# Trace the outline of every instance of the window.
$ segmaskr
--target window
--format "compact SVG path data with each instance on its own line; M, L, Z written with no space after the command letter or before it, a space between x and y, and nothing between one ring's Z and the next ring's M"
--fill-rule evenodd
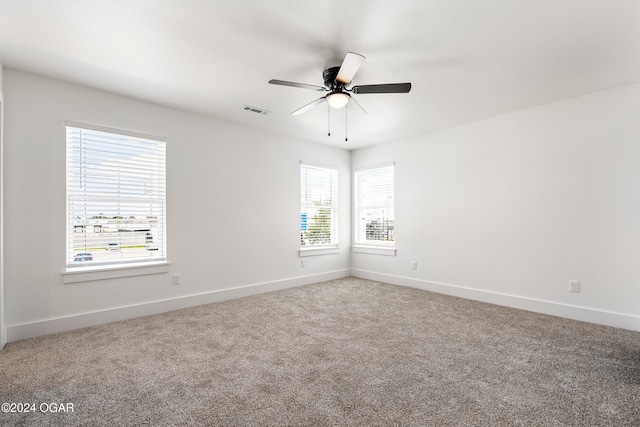
M301 174L301 198L300 235L302 248L325 247L330 246L337 247L338 243L337 227L338 207L338 169L323 167L302 163L300 168Z
M107 266L125 264L166 261L166 225L165 142L158 138L88 125L66 122L67 155L67 226L66 259L67 267Z
M357 170L354 175L355 225L355 245L384 246L393 246L395 242L394 211L394 164L377 167Z

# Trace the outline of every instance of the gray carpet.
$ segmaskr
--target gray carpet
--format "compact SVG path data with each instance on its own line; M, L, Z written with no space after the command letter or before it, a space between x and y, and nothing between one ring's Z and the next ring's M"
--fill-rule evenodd
M0 413L1 425L129 425L296 426L355 425L362 426L563 425L640 426L640 333L563 319L355 278L349 278L11 343L0 354L0 402L36 403L36 413ZM43 413L38 406L42 403L73 403L73 412Z

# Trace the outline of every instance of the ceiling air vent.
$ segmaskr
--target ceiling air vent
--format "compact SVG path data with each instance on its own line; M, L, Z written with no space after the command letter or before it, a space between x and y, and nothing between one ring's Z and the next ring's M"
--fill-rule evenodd
M267 115L271 112L270 111L263 109L247 105L244 105L243 108L244 110L256 113L263 115Z

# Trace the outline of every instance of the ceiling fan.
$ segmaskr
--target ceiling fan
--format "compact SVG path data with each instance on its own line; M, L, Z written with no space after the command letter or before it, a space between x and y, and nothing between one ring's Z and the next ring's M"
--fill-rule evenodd
M323 71L324 86L320 86L273 79L267 83L313 90L323 92L329 92L328 94L309 103L291 113L293 115L299 115L309 110L315 106L325 101L333 108L343 108L351 99L366 113L364 109L350 94L358 94L401 93L408 93L411 88L411 83L402 83L380 84L353 86L350 89L346 87L351 84L352 80L366 58L362 55L348 51L340 67L331 67Z

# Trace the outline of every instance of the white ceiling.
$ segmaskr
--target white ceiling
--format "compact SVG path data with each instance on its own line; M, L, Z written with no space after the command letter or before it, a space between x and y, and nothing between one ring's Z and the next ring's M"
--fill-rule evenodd
M270 0L0 0L0 62L7 68L18 69L190 111L305 140L354 149L632 83L640 82L640 0L631 0ZM381 83L412 82L410 94L377 94L355 95L368 114L349 104L348 139L345 143L344 110L334 110L331 116L332 137L327 137L327 109L325 103L298 117L289 113L322 95L314 91L266 84L272 78L322 86L322 70L339 65L348 50L367 56L353 82L357 85ZM267 117L242 110L245 104L272 111Z

